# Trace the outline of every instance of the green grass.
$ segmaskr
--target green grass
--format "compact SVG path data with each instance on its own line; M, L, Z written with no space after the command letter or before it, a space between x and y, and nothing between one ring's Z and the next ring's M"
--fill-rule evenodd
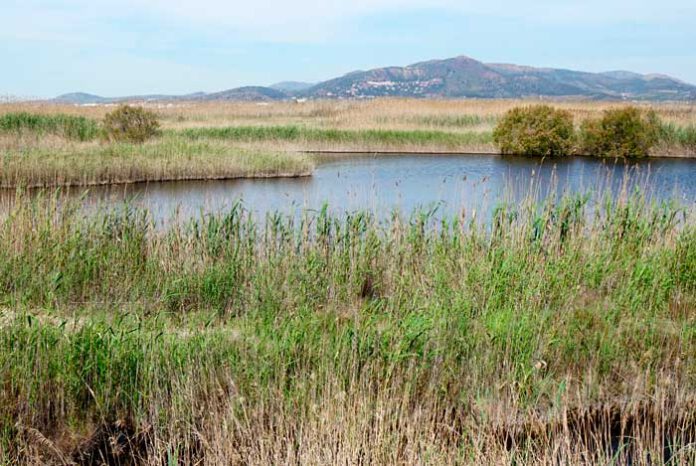
M180 135L194 140L202 138L210 138L237 141L282 141L306 143L318 142L336 144L338 148L343 144L379 145L395 145L416 146L437 145L450 149L464 148L473 144L487 144L492 141L490 133L459 133L438 131L420 130L405 131L399 130L347 130L324 128L313 128L301 126L240 126L236 127L212 128L195 128L180 130Z
M96 139L100 134L100 126L98 121L84 117L59 114L55 115L36 114L25 112L17 112L0 115L0 133L19 134L27 133L40 135L47 134L63 137L70 140L83 141L88 141Z
M575 464L582 459L606 463L612 456L610 407L632 422L633 452L662 458L662 436L676 442L677 464L690 464L694 451L683 447L696 428L692 402L696 384L696 233L691 212L670 204L652 205L637 195L624 202L601 201L589 215L587 197L564 198L557 203L502 208L484 225L458 220L436 222L424 212L380 225L366 212L333 218L326 210L299 220L271 214L260 227L239 204L227 212L158 232L145 213L130 209L83 219L79 211L57 199L31 200L21 196L0 226L0 301L7 310L0 323L0 442L3 459L22 462L51 456L36 432L67 454L96 427L125 419L145 435L147 449L136 452L158 462L203 459L208 463L434 463L532 464L543 459ZM608 408L599 420L575 426L576 408L589 410L596 405ZM508 450L503 431L529 434Z
M661 133L661 138L662 142L671 145L681 146L682 147L692 151L696 151L696 126L680 126L670 123L662 124Z
M472 115L430 115L426 116L422 116L414 117L409 120L415 123L429 126L453 128L462 128L475 126L488 125L492 126L496 124L499 118L491 115L486 116Z

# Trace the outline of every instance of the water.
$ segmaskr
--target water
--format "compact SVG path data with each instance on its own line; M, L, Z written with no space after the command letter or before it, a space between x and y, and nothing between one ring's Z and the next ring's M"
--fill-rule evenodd
M360 210L369 210L385 218L396 210L407 214L416 209L437 208L437 215L444 216L478 213L485 216L500 202L515 203L532 193L539 197L564 193L608 192L618 195L626 185L629 190L638 185L656 200L671 198L691 207L696 203L696 160L682 159L653 159L636 162L575 157L541 161L533 158L480 155L395 155L355 156L325 156L311 177L290 179L273 179L152 183L110 187L90 188L85 202L92 207L120 205L127 198L131 204L148 209L159 224L166 224L176 218L183 220L203 214L223 211L239 201L259 219L263 219L268 211L276 211L295 216L305 210L319 210L325 202L334 214Z

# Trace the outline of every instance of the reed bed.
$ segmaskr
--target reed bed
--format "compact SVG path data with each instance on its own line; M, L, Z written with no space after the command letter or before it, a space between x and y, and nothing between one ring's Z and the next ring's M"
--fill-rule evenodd
M409 131L397 130L356 130L322 129L299 126L238 126L234 127L204 128L185 129L177 133L186 138L197 140L201 138L226 140L250 143L257 142L282 145L288 143L299 145L307 150L323 150L347 151L372 151L395 150L406 148L416 148L423 151L432 150L465 152L473 147L487 147L492 153L492 137L490 133L457 133L438 131L416 130Z
M496 153L497 149L492 142L492 130L505 112L516 106L540 103L532 100L445 100L378 99L369 101L327 101L254 103L250 102L197 102L141 103L157 113L165 131L175 134L199 134L208 132L217 138L224 133L230 138L245 140L242 144L251 149L291 151L313 150L324 151L376 151L473 152ZM665 124L662 142L652 153L656 155L696 157L696 146L693 129L696 125L696 108L693 103L639 103L634 105L654 109ZM95 124L115 105L80 106L44 103L0 104L0 120L18 115L38 115L48 120L73 119L86 119ZM626 105L621 102L555 101L551 105L571 112L578 127L586 119L599 117L604 110Z
M535 104L539 100L449 100L393 99L386 98L366 101L310 101L302 103L288 102L198 102L142 103L147 107L155 111L162 117L165 128L176 129L205 126L210 127L237 125L241 126L262 124L279 126L290 125L302 125L343 129L387 129L402 130L429 129L440 127L454 128L453 122L462 121L470 125L471 119L481 119L475 126L490 129L505 112L516 106ZM80 106L48 103L15 103L11 104L0 104L0 114L19 112L37 113L50 115L67 114L101 120L115 105ZM663 120L678 126L692 126L696 124L696 105L692 103L654 103L630 103L654 109ZM625 102L557 101L542 101L571 112L578 121L600 116L605 109L625 106Z
M500 206L490 219L436 218L426 211L380 223L363 211L335 217L327 209L298 218L272 214L259 223L241 206L161 231L143 211L127 207L84 218L78 205L50 195L31 198L21 192L0 224L0 353L0 460L10 464L531 464L693 464L696 456L696 237L692 210L670 203L655 204L639 193L612 199L598 194Z
M244 148L224 141L201 138L194 140L173 135L157 138L143 145L123 143L72 143L61 138L32 135L18 139L10 138L0 139L0 187L32 187L113 184L153 181L225 179L233 178L307 176L311 174L313 162L307 155L273 150Z
M692 157L696 157L696 125L680 126L673 123L667 123L662 125L662 129L661 140L658 146L654 151L657 153L688 156Z
M37 113L21 112L17 112L0 115L0 134L14 134L20 136L26 133L42 135L48 134L56 136L61 136L69 140L86 141L93 140L99 136L100 130L98 122L92 119L82 116L77 116L62 114L49 115Z

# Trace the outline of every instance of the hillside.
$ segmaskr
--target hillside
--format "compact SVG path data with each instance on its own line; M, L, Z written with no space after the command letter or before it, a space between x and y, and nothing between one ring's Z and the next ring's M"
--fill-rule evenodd
M53 100L78 104L105 103L132 100L185 100L214 101L218 100L257 101L285 100L296 97L315 99L337 98L346 99L360 99L380 97L441 98L523 98L534 97L591 99L596 100L657 100L690 101L696 100L696 86L665 75L656 74L644 75L627 71L615 71L596 73L550 68L539 68L509 64L487 64L465 56L447 59L426 61L403 67L394 66L355 72L314 85L289 81L276 84L270 87L252 86L236 88L214 93L198 93L179 96L155 95L109 98L83 93L64 94Z
M292 81L284 81L268 86L272 89L284 92L301 92L311 88L316 84L311 83Z
M288 98L288 94L282 91L267 87L255 86L248 86L228 90L220 92L202 95L198 100L211 101L220 100L243 101L264 101L283 100Z
M310 97L343 98L362 98L388 96L409 97L458 98L475 98L574 97L597 99L680 100L696 100L696 87L667 76L659 75L643 75L627 72L592 73L558 69L538 68L506 64L486 64L464 56L450 59L428 61L404 67L390 67L356 72L321 83L306 92Z

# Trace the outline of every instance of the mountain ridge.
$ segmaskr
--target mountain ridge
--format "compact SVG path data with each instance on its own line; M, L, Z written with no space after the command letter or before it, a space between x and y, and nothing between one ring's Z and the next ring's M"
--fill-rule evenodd
M316 85L315 83L311 83L296 81L282 81L268 86L269 88L285 92L302 92Z
M696 101L696 86L663 74L641 74L629 71L619 70L596 73L557 68L537 67L505 63L486 63L462 55L454 58L428 60L405 66L393 66L355 71L315 84L287 81L268 86L245 86L212 93L196 93L184 95L151 95L109 98L80 92L64 94L52 100L59 102L81 104L98 104L128 101L178 101L183 100L206 101L252 101L263 102L296 99L365 99L381 97L439 98L450 99L475 98L540 98L606 100L671 100Z

